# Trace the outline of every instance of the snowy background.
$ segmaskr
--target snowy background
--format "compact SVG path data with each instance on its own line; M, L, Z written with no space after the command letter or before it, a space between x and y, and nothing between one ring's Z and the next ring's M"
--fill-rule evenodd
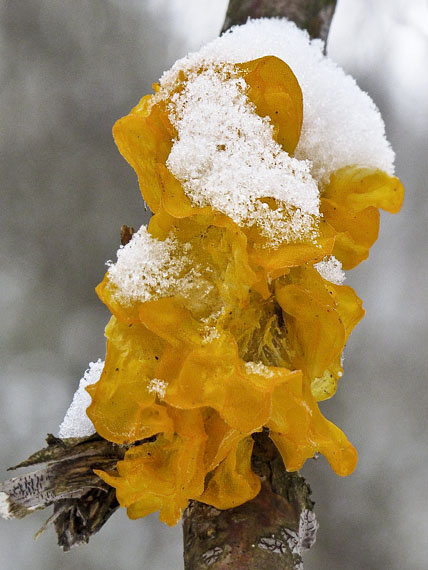
M103 328L109 315L93 291L105 272L104 261L115 256L122 222L139 227L146 216L134 173L116 150L110 131L115 120L125 114L177 58L217 35L224 18L227 0L22 0L18 2L0 0L1 164L0 316L1 320L0 478L7 478L6 469L43 445L45 432L56 432L88 362L104 356ZM380 238L367 261L347 276L363 300L368 314L350 338L346 353L345 372L337 397L321 405L327 416L344 429L361 454L356 472L346 480L337 477L322 458L303 469L314 491L320 528L317 545L306 557L305 570L420 570L427 567L428 554L426 490L426 470L428 465L427 362L428 329L426 287L428 276L426 261L428 202L424 194L427 165L428 121L428 3L423 0L340 0L330 35L329 54L372 95L382 112L397 157L396 168L408 191L402 213L396 216L383 215ZM121 510L88 545L65 554L57 548L52 530L33 543L32 537L49 513L38 513L22 521L0 521L0 567L4 570L56 570L181 569L181 529L162 526L155 516L131 522Z

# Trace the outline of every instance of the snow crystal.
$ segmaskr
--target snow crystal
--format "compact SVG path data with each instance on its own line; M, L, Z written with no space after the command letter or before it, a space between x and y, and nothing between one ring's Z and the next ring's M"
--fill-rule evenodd
M341 285L344 281L346 277L344 272L342 269L342 265L340 261L334 256L330 256L325 258L321 261L315 264L314 266L323 278L328 281L332 283L337 285Z
M10 510L9 496L5 493L4 492L0 492L0 516L5 519L11 519L12 517Z
M220 335L218 331L215 327L210 328L206 327L206 332L202 340L202 344L205 345L209 344L219 337Z
M217 322L220 317L221 313L221 309L219 310L212 310L207 317L202 317L200 320L204 327L204 335L202 339L202 344L205 345L209 344L221 336L216 326Z
M203 279L197 267L193 266L190 256L191 244L180 244L175 237L169 237L162 241L150 236L146 226L142 226L133 236L130 242L117 251L117 263L107 262L109 279L118 289L112 293L118 301L127 304L133 301L145 302L169 295L180 294L190 300L194 297L198 305L202 305L213 286Z
M253 225L258 223L263 234L269 237L271 244L311 237L314 231L314 217L319 215L319 194L317 185L310 173L310 162L290 157L273 138L273 127L268 118L261 118L245 93L246 83L230 65L221 67L209 67L201 72L197 70L190 71L183 89L174 95L169 106L171 120L177 130L178 135L167 161L168 168L182 184L186 193L197 206L210 205L231 218L238 224ZM275 198L280 205L276 211L260 200L264 198Z
M145 302L164 291L170 289L172 284L176 284L178 277L189 262L185 254L181 256L172 256L178 245L176 239L171 237L162 241L152 237L144 225L132 237L131 241L125 246L121 246L117 253L117 260L115 264L107 262L109 266L108 275L110 281L118 287L117 295L120 301L127 302L134 300Z
M90 405L91 401L90 395L86 392L86 387L97 382L101 375L105 363L100 358L95 362L91 362L83 377L80 381L78 390L75 393L71 404L59 429L58 437L63 438L86 437L95 434L95 428L86 413L86 408Z
M273 372L266 366L263 363L259 362L246 362L245 365L246 372L249 374L254 374L264 376L267 378L271 378L273 376Z
M277 56L288 64L296 75L302 89L304 108L302 132L295 154L296 159L312 161L312 176L322 183L327 182L331 173L342 167L354 165L370 168L378 168L393 175L394 154L385 136L385 127L379 112L370 97L357 86L356 82L332 61L323 55L323 43L319 40L311 40L306 32L299 29L292 23L284 19L260 19L249 21L246 25L234 27L222 36L209 43L200 50L178 61L161 79L161 89L158 98L173 90L179 70L200 69L204 62L214 65L243 62L269 55ZM213 122L222 130L224 108L217 109L212 105L214 94L208 102L201 101L197 111L201 121L201 129L207 129L206 143L191 147L197 154L187 154L203 166L203 157L208 158L206 145L210 142ZM242 169L238 160L223 176L230 175L226 185L229 190L233 190L236 177L234 173L235 168ZM194 122L185 117L183 125L194 127ZM219 150L215 172L223 159ZM230 91L234 88L233 82L226 90ZM223 97L223 92L218 94L219 100ZM206 82L207 78L200 79Z
M150 382L147 388L148 392L157 394L162 400L165 396L168 383L162 380L155 378L150 381Z

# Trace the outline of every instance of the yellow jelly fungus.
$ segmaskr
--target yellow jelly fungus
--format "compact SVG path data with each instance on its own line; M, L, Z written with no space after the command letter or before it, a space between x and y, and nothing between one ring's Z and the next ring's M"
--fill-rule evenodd
M345 167L332 174L330 181L321 196L321 210L327 222L335 228L336 238L333 254L342 262L344 269L351 269L367 258L369 254L369 250L378 237L379 225L379 207L391 213L396 213L400 210L404 195L404 190L403 186L398 178L389 176L381 171L352 167Z
M379 207L393 213L400 209L404 190L399 180L377 171L350 166L335 172L321 192L321 217L315 221L316 231L311 238L271 246L256 228L243 227L210 206L196 206L165 164L177 134L167 114L174 92L166 99L145 96L130 114L116 122L114 136L121 153L136 171L144 199L154 213L148 228L152 237L162 241L172 234L180 243L188 244L192 262L210 288L203 303L196 294L181 292L143 302L133 299L123 303L107 273L96 292L114 315L106 328L107 352L104 370L98 383L87 388L93 399L87 413L99 434L113 442L132 445L114 472L96 472L117 491L117 498L132 519L160 510L160 519L170 525L176 524L190 499L196 499L225 510L256 497L261 481L251 470L252 434L267 428L289 471L297 470L318 451L326 457L335 472L344 477L354 470L358 454L341 430L321 415L317 402L333 396L342 373L341 355L349 335L364 313L361 302L351 287L330 283L320 275L313 265L333 253L348 269L365 259L378 234ZM291 155L299 140L303 115L302 91L292 70L280 59L270 56L234 66L247 83L247 96L260 116L269 118L273 127L273 137ZM185 72L180 72L175 92L179 91L186 80ZM161 380L164 391L155 393L151 383Z

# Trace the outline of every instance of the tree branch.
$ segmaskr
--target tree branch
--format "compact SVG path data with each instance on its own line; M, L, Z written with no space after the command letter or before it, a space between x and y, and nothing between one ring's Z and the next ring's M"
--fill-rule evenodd
M16 469L38 465L36 470L12 478L0 484L0 514L6 518L22 518L33 512L54 505L54 512L36 535L37 538L51 523L55 526L59 544L66 551L75 545L88 542L89 538L98 531L119 506L115 494L115 490L101 480L92 470L97 469L115 469L117 461L123 459L126 448L107 441L96 435L86 438L60 439L48 434L47 440L48 446L34 454L25 461L9 469Z
M302 551L311 547L315 541L318 526L310 497L310 488L300 475L286 471L281 457L266 431L252 435L255 441L252 460L253 471L260 477L262 484L260 493L253 500L233 509L220 511L211 506L192 500L183 516L183 533L185 570L227 570L303 570ZM230 0L222 33L237 24L244 24L248 18L285 17L293 21L301 28L307 30L312 38L319 38L326 42L337 0Z
M220 511L211 506L195 501L190 503L184 514L183 521L185 570L204 570L208 567L212 570L291 570L302 568L302 551L311 547L315 541L318 525L312 509L313 503L310 498L311 490L302 477L295 473L289 473L285 470L282 459L266 432L254 435L255 443L252 461L253 471L261 478L262 484L261 491L254 499L236 508Z
M334 13L336 5L336 0L230 0L222 32L224 32L234 25L244 24L248 18L258 19L268 17L284 17L296 23L297 26L308 31L311 38L319 38L326 42L330 26Z

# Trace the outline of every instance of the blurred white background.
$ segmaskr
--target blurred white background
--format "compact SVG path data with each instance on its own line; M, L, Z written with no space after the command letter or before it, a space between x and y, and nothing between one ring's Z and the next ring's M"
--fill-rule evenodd
M46 432L55 433L88 362L104 356L103 328L109 316L93 289L103 277L105 260L115 256L121 223L139 227L146 218L135 175L116 150L110 131L115 120L125 114L175 60L219 34L228 1L194 0L0 0L1 149L1 238L0 243L1 385L0 418L2 479L7 478L6 469L42 446ZM363 300L368 314L352 336L346 350L345 373L337 396L321 406L326 415L341 426L360 452L358 470L348 479L339 479L322 459L310 462L303 470L312 486L320 525L317 544L306 557L305 570L422 570L428 567L426 486L428 462L427 315L427 228L428 202L426 196L428 125L428 2L423 0L340 0L330 33L329 55L357 79L360 86L371 94L384 116L389 137L397 154L397 172L408 190L401 215L383 215L380 238L367 261L347 276ZM182 569L180 526L171 529L159 523L156 516L130 522L123 511L116 514L89 544L63 555L51 529L34 544L32 537L49 513L38 513L22 521L0 521L0 567L4 570L55 570Z

